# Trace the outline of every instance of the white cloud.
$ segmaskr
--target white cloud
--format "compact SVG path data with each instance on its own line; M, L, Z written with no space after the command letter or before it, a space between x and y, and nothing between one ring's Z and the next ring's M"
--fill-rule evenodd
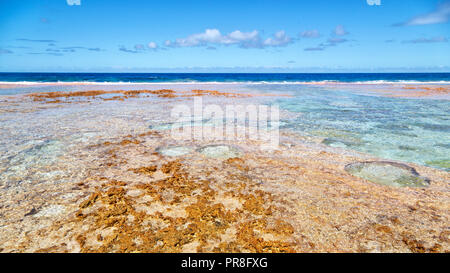
M239 30L234 31L224 36L218 29L206 29L204 33L193 34L185 38L179 38L173 41L168 40L165 42L165 46L170 47L187 47L206 46L206 47L214 45L237 45L243 48L258 48L284 46L292 42L292 39L286 35L284 31L277 32L273 37L262 40L259 32L255 30L250 32L243 32Z
M334 31L334 34L338 36L343 36L349 34L345 29L343 25L340 25L336 26L336 27Z
M450 19L450 1L447 1L443 3L437 6L437 7L434 11L414 17L409 20L405 22L394 24L394 26L403 26L424 25L433 24L444 23L448 22Z
M301 37L306 38L316 38L320 37L320 35L319 31L314 29L315 30L311 30L305 31L301 33L300 34Z
M186 38L179 38L177 39L173 42L167 41L166 44L167 46L178 47L186 47L201 46L205 45L209 43L222 43L226 42L218 29L205 29L207 30L203 33L195 34L191 35Z
M247 48L258 48L262 47L261 42L261 38L258 31L255 30L251 32L242 32L238 30L236 30L227 35L224 40L226 42L223 44L239 44L240 47Z
M285 46L291 43L292 41L292 39L288 36L286 35L285 31L282 30L275 33L273 38L267 38L262 45L275 47L280 46Z
M155 42L149 42L147 46L148 46L149 50L150 49L156 50L158 47L158 46Z

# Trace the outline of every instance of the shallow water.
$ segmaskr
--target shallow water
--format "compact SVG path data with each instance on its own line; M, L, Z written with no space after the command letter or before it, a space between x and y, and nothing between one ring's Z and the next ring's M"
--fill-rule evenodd
M359 151L385 159L416 163L449 171L450 139L450 99L415 99L374 96L371 92L374 86L367 87L363 85L353 88L291 84L261 84L255 85L233 84L217 84L209 85L177 84L131 85L110 85L94 86L88 85L76 86L26 87L6 89L2 90L2 94L38 92L49 91L151 89L170 88L177 90L208 89L227 91L256 93L289 94L291 97L255 98L245 99L247 103L276 103L283 110L296 115L283 114L279 129L293 130L303 135L312 136L325 145ZM46 181L51 176L55 179L67 179L72 175L65 174L58 162L64 154L73 153L85 145L150 128L163 130L171 128L167 113L171 110L165 99L153 98L131 99L124 103L113 101L82 104L59 105L42 107L35 103L17 105L5 103L0 109L2 113L0 117L0 185L6 185L13 181L21 182ZM208 104L208 99L204 97L204 103ZM204 121L207 125L212 121Z
M277 101L282 109L300 113L300 117L290 120L284 120L285 125L280 128L293 129L303 134L323 138L323 144L335 147L347 148L389 159L416 163L442 169L449 171L450 144L450 101L446 99L393 98L364 94L364 87L360 87L358 93L347 90L328 89L324 87L317 87L287 85L283 86L269 86L259 87L271 91L288 92L295 97L289 98L282 98Z

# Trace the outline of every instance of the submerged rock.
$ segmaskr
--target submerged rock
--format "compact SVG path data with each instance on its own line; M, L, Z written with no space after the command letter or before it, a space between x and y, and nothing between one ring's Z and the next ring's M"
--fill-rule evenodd
M209 145L198 149L197 151L207 157L214 158L223 159L227 159L231 158L238 157L241 155L240 151L236 148L231 146L225 145Z
M325 138L321 143L332 147L345 148L348 146L352 146L351 145L350 143L339 140L329 138Z
M185 155L190 153L194 150L192 147L184 146L170 146L166 147L161 147L156 149L157 152L165 156L169 156L174 157Z
M394 162L380 161L374 161L372 162L363 162L353 163L346 166L345 170L353 175L367 180L379 184L397 187L425 187L429 186L429 178L421 177L414 168L404 164Z

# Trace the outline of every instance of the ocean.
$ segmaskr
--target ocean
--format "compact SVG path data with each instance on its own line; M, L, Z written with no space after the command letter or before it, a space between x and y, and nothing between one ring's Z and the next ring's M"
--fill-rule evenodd
M284 84L320 82L366 83L450 83L450 73L0 73L0 83L11 82L84 82L107 83L175 83L179 82L200 83L210 82L237 83L280 83Z

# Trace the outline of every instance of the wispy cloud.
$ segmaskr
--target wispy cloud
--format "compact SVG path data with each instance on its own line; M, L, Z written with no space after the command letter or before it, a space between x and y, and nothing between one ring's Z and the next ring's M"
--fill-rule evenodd
M443 23L449 22L450 18L450 1L445 1L445 2L438 5L435 10L431 11L431 12L419 15L412 18L404 22L394 24L393 26L404 26L425 25Z
M119 52L120 51L128 53L139 53L142 51L135 49L128 49L124 46L120 46L119 48Z
M4 49L0 48L0 54L12 54L13 52L13 51L6 49Z
M322 51L326 48L319 46L317 47L313 47L305 48L304 51Z
M448 39L446 37L440 36L439 37L429 38L421 38L410 40L406 40L402 42L405 43L411 43L415 44L422 43L444 43L448 42Z
M95 52L106 51L105 49L80 46L59 47L57 47L53 44L49 44L50 47L44 50L46 51L42 52L30 52L26 54L35 55L45 55L62 56L64 52L65 53L74 53L79 51L80 50ZM18 48L31 49L30 47L16 47Z
M120 46L119 49L120 51L128 53L143 53L150 50L153 51L155 51L159 49L159 47L155 42L151 42L146 45L142 44L136 44L133 49L129 49L124 46Z
M54 40L45 40L33 39L19 38L21 39L16 39L16 41L29 42L47 43L56 43L56 41Z
M137 51L141 51L145 50L145 45L141 44L137 44L134 46L134 50Z
M104 51L104 49L99 48L95 48L80 46L73 46L69 47L62 47L61 50L66 50L71 52L75 52L77 50L81 50L94 51L98 52L100 51Z
M33 55L43 55L58 56L62 56L65 54L54 52L30 52L26 54Z
M200 47L198 46L210 47L216 45L237 45L242 48L254 48L277 47L285 46L293 42L293 39L287 35L283 30L277 32L271 37L263 39L258 31L244 32L237 30L225 35L224 35L217 29L206 29L205 32L190 35L185 38L179 38L173 41L168 40L165 42L165 46L170 47Z
M349 41L346 39L335 37L333 38L329 38L327 41L328 44L330 45L334 45L342 43Z
M46 52L61 52L61 50L57 49L48 48L47 50L46 48Z
M338 25L332 32L330 36L326 41L319 44L315 47L309 47L304 49L304 51L322 51L330 47L333 47L338 45L339 44L345 43L349 41L350 40L341 37L349 34L342 25Z
M6 46L6 48L19 49L29 49L32 47L24 46Z

